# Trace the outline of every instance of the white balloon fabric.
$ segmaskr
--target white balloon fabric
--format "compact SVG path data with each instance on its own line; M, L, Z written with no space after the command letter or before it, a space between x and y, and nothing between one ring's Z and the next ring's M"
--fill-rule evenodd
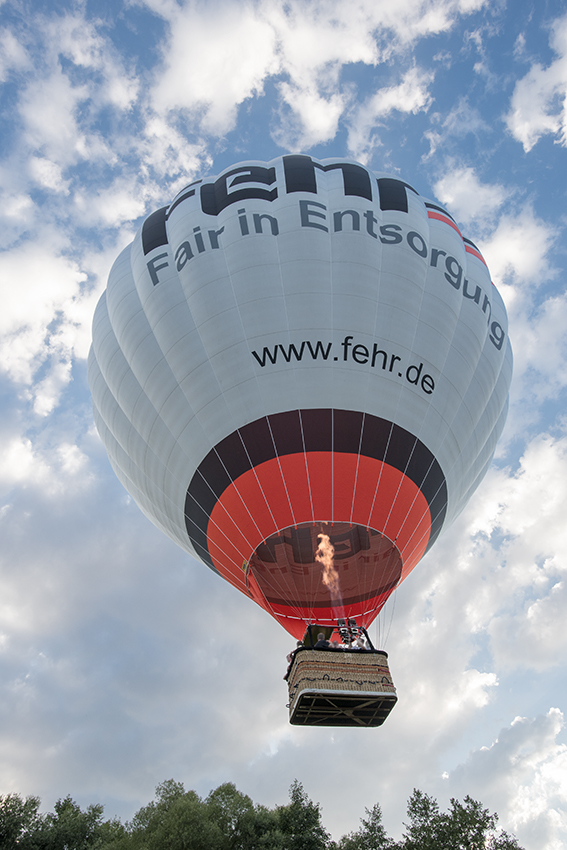
M268 162L243 162L215 177L190 183L169 205L148 216L134 240L118 257L95 314L89 372L96 424L118 477L148 517L175 541L265 608L294 635L302 636L306 621L331 624L340 616L356 616L367 627L391 593L464 506L488 468L506 417L512 361L505 308L481 255L444 208L426 200L400 178L372 172L352 161L291 155ZM330 555L326 563L319 548L326 542Z

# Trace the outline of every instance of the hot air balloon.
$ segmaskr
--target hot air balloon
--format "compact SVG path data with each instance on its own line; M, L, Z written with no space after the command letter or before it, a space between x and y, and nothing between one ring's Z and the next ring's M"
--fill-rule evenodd
M289 155L268 162L243 162L185 187L170 203L147 217L134 240L117 258L94 316L89 372L96 424L116 474L145 514L174 541L263 608L297 639L320 629L366 630L390 596L464 507L487 470L506 417L512 361L505 308L481 254L443 207L420 196L407 182L348 160Z

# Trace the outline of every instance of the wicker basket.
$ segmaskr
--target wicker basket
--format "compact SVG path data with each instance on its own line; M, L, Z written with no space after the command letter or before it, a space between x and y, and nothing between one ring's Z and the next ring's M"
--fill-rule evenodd
M301 649L295 656L288 678L290 723L295 725L356 726L378 726L382 724L397 701L396 691L389 670L387 653L377 650L317 650Z

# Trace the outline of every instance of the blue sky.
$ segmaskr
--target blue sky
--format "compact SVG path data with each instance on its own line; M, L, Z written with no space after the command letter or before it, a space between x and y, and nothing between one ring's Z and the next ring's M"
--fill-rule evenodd
M323 820L336 837L356 827L365 807L381 802L388 830L399 835L407 798L415 786L437 796L442 804L469 793L491 807L529 850L550 850L567 844L566 634L567 373L566 216L567 166L567 17L562 3L465 0L195 2L4 2L0 4L1 153L0 356L0 793L40 794L46 808L69 792L81 803L104 802L107 814L128 817L151 798L156 784L171 776L202 794L228 780L265 805L284 802L294 777L323 808ZM144 215L164 204L187 182L248 158L266 160L289 151L356 159L377 170L399 175L452 212L465 234L480 246L508 309L515 362L510 415L491 470L467 508L389 603L378 624L401 700L382 730L297 729L288 726L283 672L290 639L266 615L161 536L133 504L113 474L93 425L86 371L92 313L115 255L131 240Z

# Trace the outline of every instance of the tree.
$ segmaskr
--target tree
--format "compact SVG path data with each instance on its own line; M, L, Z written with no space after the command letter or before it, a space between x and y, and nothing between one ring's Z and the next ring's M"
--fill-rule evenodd
M205 801L210 819L219 826L226 840L229 850L283 850L283 838L276 813L261 806L255 806L250 798L238 791L232 783L225 783L210 793Z
M393 850L395 844L393 840L387 836L385 829L382 823L382 812L379 804L375 804L371 810L366 809L366 819L361 819L361 826L358 831L345 836L338 841L337 850Z
M112 835L123 833L123 827L116 821L102 823L103 806L99 804L91 804L84 811L69 795L63 799L59 799L54 806L55 811L44 816L38 822L34 830L18 846L19 850L96 850Z
M398 843L386 835L379 803L367 810L358 831L348 834L335 843L322 824L320 806L310 800L301 783L295 779L290 789L290 803L271 809L257 805L230 782L215 788L203 801L194 791L185 791L183 783L167 780L156 787L155 799L138 811L129 824L123 825L117 820L103 821L103 805L90 805L84 810L68 796L56 802L54 813L39 814L39 797L23 798L17 794L0 795L0 850L522 850L515 837L497 829L498 816L467 795L462 802L452 798L448 812L442 813L435 798L415 789L408 802L406 832Z
M156 800L139 810L134 817L129 830L130 842L124 842L119 847L148 850L210 850L228 850L228 844L220 826L210 819L206 805L194 791L185 792L183 784L169 780L156 787Z
M320 805L312 802L304 790L302 784L295 780L290 787L290 795L291 803L286 806L278 807L279 824L284 837L284 850L327 850L331 845L330 836L321 823Z
M254 805L251 799L237 790L233 783L225 783L209 793L205 801L208 816L211 821L217 824L226 840L226 846L231 849L242 846L242 829L254 814Z
M285 837L280 827L280 823L277 811L273 811L264 806L256 806L253 822L248 821L243 824L242 835L242 843L239 850L285 850Z
M521 850L517 840L504 831L496 831L498 816L483 808L481 803L467 795L462 803L452 798L449 813L440 813L437 801L425 793L415 789L408 803L408 815L410 822L401 842L396 846L401 850Z
M4 796L0 795L0 847L4 850L15 850L22 847L37 827L41 820L39 813L40 799L32 795L24 800L19 794L9 794Z

